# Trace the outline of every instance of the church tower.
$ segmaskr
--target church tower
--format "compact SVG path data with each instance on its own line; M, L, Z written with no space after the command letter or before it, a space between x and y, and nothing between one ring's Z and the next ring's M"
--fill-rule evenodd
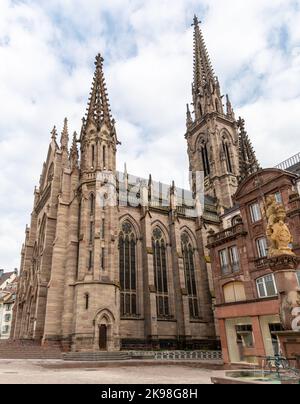
M192 88L194 115L194 120L188 104L187 109L187 130L186 137L188 144L188 152L190 164L190 170L193 174L193 178L196 178L196 173L203 172L205 179L205 194L217 198L220 208L230 208L233 203L233 196L236 191L241 177L240 172L240 165L245 166L244 162L245 158L249 163L248 151L254 154L253 149L247 147L246 155L244 142L242 146L244 157L240 157L240 139L247 141L244 134L239 135L239 128L228 94L225 101L221 93L220 85L213 69L200 27L200 22L195 15L193 24L194 28L194 77ZM247 172L256 170L258 166L256 158L254 162L251 155L251 164L247 166ZM241 131L245 132L243 127Z
M79 237L77 282L75 288L75 301L78 306L74 311L76 315L75 333L76 345L90 346L91 335L86 332L89 328L91 323L95 325L92 334L95 348L99 348L99 340L112 351L119 349L119 319L120 315L119 278L117 255L118 214L116 204L108 202L108 189L114 180L116 173L116 154L118 142L116 132L114 119L112 118L104 75L103 66L104 59L98 54L95 64L96 67L86 115L83 121L79 143L81 151L79 191ZM95 318L87 318L85 307L91 307L90 313L94 313ZM85 320L81 321L84 314Z

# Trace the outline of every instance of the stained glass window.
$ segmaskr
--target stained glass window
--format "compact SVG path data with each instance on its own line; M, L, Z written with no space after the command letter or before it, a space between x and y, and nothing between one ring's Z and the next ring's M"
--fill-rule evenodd
M121 315L127 317L133 316L137 315L137 288L136 265L136 238L133 227L130 222L127 221L123 223L119 237L119 263L120 275L121 297Z
M199 305L197 293L197 289L195 272L195 268L194 249L189 236L187 233L183 233L181 238L182 244L182 249L184 265L185 272L186 286L188 294L189 302L190 317L193 319L198 319L200 316L199 309Z

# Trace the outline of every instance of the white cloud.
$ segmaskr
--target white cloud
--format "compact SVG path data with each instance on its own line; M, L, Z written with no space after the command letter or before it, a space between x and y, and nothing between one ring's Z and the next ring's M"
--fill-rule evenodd
M118 165L121 170L126 160L130 173L147 176L150 171L155 178L170 183L173 178L181 185L187 178L188 163L184 138L185 124L185 104L191 100L192 62L192 17L195 12L204 20L203 30L212 61L224 90L230 94L238 113L244 116L259 158L263 165L274 165L298 150L300 93L299 78L300 65L299 28L300 0L112 0L108 1L90 0L26 0L22 1L0 0L0 95L1 99L0 120L0 266L10 269L18 265L25 224L29 221L33 188L38 182L43 162L46 157L50 131L55 124L61 127L65 115L70 118L70 132L80 129L80 123L85 109L93 72L93 58L100 50L106 58L105 68L112 109L117 121L118 134L122 144L118 153ZM265 153L267 143L269 154Z

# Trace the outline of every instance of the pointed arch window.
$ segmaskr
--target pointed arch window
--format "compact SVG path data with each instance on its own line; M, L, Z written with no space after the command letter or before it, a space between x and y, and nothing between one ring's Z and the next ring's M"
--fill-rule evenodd
M203 142L201 146L201 154L202 164L205 178L209 176L211 171L210 168L210 163L209 159L208 148L207 143Z
M229 143L224 140L223 143L223 151L225 156L227 169L228 172L231 173L233 172L232 167L232 165L230 153L230 149L228 144Z
M119 265L120 275L121 297L121 316L127 317L137 316L137 290L136 267L136 244L137 242L133 227L130 222L127 221L123 223L119 238Z
M90 216L94 216L95 212L95 198L94 194L91 194L90 196L89 203L90 207L89 205L90 209Z
M155 277L155 282L157 297L157 313L159 318L164 318L170 315L169 305L168 282L167 267L166 244L161 229L157 228L153 231L152 243L153 245L154 271Z
M186 287L188 294L190 315L191 319L200 319L199 307L199 303L197 294L197 290L195 270L195 264L194 249L192 243L188 234L184 232L181 238L184 267L185 273Z
M95 154L96 156L95 151L95 145L92 145L91 148L91 156L92 168L95 168Z
M40 253L43 251L45 242L46 230L46 216L44 216L42 222L40 226L39 234L38 245L38 249Z
M93 193L90 195L89 202L89 212L90 216L89 225L89 241L90 245L93 244L94 240L95 226L95 197Z
M106 166L106 146L103 146L102 152L103 154L102 159L103 157L103 167L105 170Z

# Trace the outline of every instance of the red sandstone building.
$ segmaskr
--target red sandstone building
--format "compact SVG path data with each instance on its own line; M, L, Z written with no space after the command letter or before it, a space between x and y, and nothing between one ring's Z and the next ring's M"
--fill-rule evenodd
M288 222L294 239L293 246L295 254L300 255L300 202L299 191L297 182L299 178L296 174L278 169L265 169L249 177L241 183L235 196L235 207L229 210L222 216L223 226L223 231L217 234L211 231L208 239L211 256L216 297L216 318L218 323L222 346L224 361L230 363L246 362L251 363L259 363L261 358L279 353L281 349L276 333L281 330L279 302L279 292L273 272L268 263L268 242L266 236L267 223L265 213L265 199L268 195L275 194L277 201L284 204L288 213ZM298 280L300 286L300 266L297 273Z

